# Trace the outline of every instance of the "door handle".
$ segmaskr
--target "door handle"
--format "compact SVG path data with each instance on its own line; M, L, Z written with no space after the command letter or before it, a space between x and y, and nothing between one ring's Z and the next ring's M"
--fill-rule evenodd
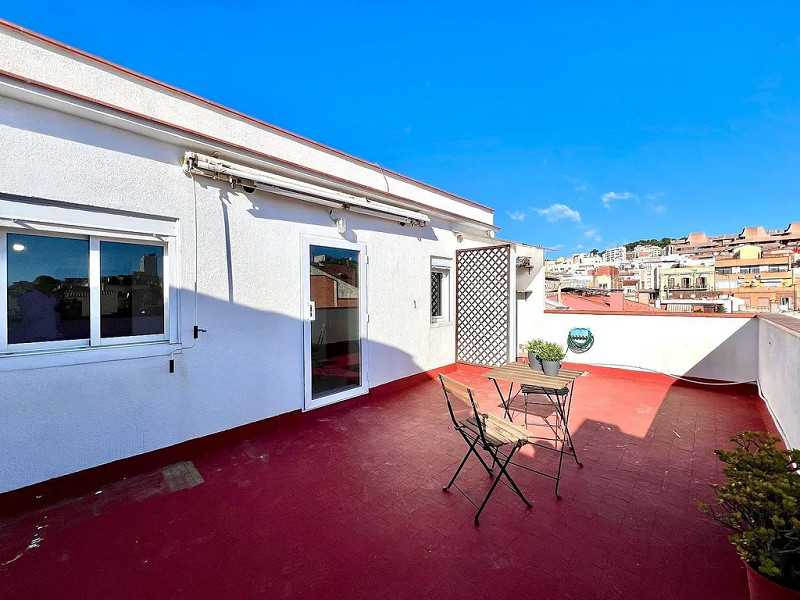
M316 311L315 302L313 301L308 301L307 304L307 316L309 321L315 321L316 315Z

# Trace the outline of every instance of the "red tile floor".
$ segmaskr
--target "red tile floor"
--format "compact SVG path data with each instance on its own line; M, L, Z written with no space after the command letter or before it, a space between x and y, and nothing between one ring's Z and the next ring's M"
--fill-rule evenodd
M473 525L474 508L457 492L442 491L467 447L451 427L440 385L434 381L379 399L359 399L311 412L270 433L192 459L205 483L171 493L159 471L132 477L85 496L0 520L0 598L15 598L509 598L558 599L625 598L739 599L747 597L744 570L721 528L697 511L697 500L710 497L709 483L720 480L721 472L712 450L737 431L764 427L756 398L726 393L719 388L693 389L622 372L590 375L577 380L571 426L584 469L565 461L560 501L553 494L553 481L517 469L515 478L534 506L528 510L510 490L500 485L484 511L479 528ZM475 387L482 404L498 410L497 396L489 381L473 370L452 375ZM479 498L488 488L489 480L476 460L470 460L458 483ZM532 465L551 466L554 452L544 450L522 457Z

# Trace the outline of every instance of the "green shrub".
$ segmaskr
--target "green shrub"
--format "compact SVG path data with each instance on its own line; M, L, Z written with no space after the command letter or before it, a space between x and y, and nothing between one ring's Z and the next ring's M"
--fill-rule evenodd
M537 356L543 361L550 361L555 362L562 361L566 355L564 348L560 345L552 342L543 342L537 351Z
M528 342L525 347L527 351L532 352L538 355L538 350L541 346L541 345L547 343L542 339L533 339Z
M717 499L710 504L701 503L699 508L734 532L729 538L736 548L741 558L761 574L791 589L800 589L800 450L782 450L775 447L781 440L763 432L745 432L730 438L737 446L731 451L715 450L720 460L727 465L724 470L727 480L723 485L713 485Z

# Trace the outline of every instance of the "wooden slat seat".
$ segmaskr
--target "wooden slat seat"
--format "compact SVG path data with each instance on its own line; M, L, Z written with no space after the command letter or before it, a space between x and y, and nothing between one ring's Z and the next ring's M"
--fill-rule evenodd
M494 447L499 447L506 444L515 444L521 441L528 439L530 434L525 429L504 420L492 414L482 415L483 432L487 442ZM475 435L481 435L475 417L461 420L460 424L468 429Z

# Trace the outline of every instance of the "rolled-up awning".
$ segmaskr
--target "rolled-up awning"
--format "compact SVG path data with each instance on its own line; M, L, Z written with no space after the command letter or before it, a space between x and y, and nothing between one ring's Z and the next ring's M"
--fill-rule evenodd
M224 180L234 186L238 186L248 193L257 190L269 192L325 206L359 213L414 226L424 227L430 220L429 216L420 212L349 194L340 191L243 166L193 152L185 152L182 168L189 174Z

